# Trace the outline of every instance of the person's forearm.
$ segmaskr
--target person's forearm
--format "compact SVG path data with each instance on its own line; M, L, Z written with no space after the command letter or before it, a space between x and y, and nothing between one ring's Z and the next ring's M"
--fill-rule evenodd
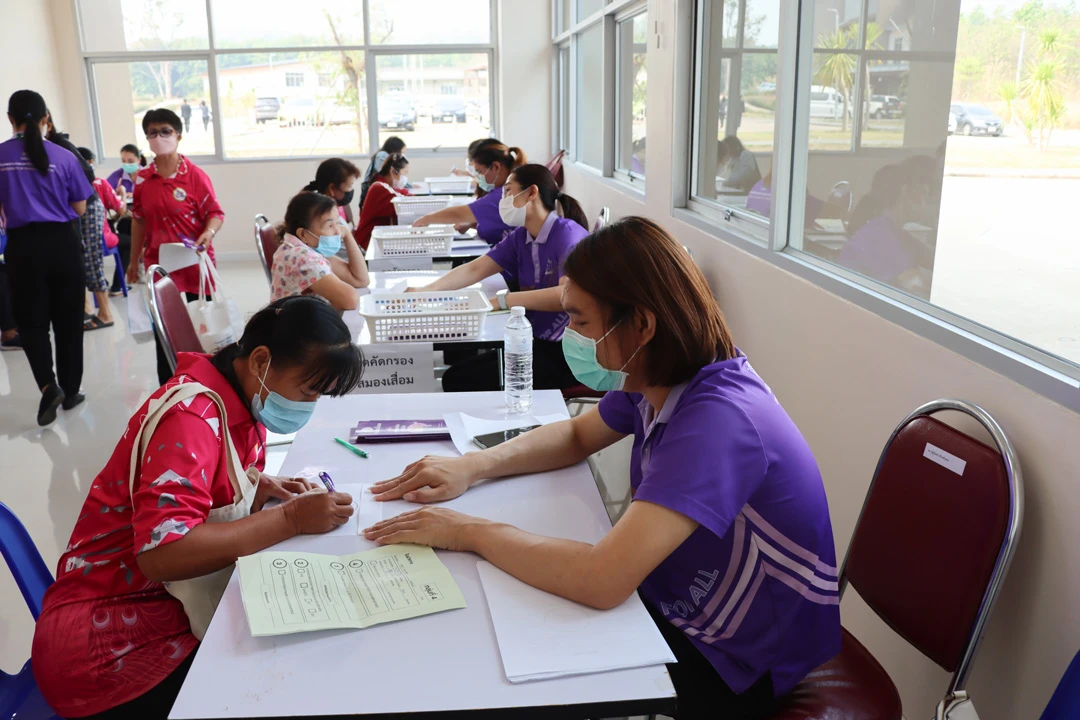
M359 246L351 232L345 231L345 242L348 258L347 269L351 277L351 283L354 287L361 288L368 287L370 280L363 250Z
M425 225L448 224L471 223L477 221L471 210L467 205L449 207L426 215L422 219Z
M206 221L204 229L204 232L209 231L213 231L215 235L223 225L223 217L219 216L213 216Z
M145 227L144 221L133 217L131 228L130 262L136 264L140 261L144 249Z
M454 268L442 277L430 284L418 289L426 291L435 291L458 290L474 284L488 276L483 267L474 261Z
M511 292L506 295L507 307L521 306L528 310L550 312L562 312L563 308L561 303L562 287L556 287L518 292Z
M148 579L158 582L178 581L206 575L226 567L241 557L253 554L296 535L295 527L284 505L279 505L255 513L237 521L217 523L202 523L187 533L182 539L140 554L136 557L140 569Z
M494 523L480 523L463 527L465 547L501 569L529 585L559 596L599 609L611 609L627 599L610 576L619 569L603 567L596 557L595 546L577 541L534 535L509 525Z

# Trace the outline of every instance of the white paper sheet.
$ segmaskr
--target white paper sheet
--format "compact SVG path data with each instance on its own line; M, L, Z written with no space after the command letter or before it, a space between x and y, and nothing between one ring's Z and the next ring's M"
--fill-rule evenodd
M167 272L171 273L198 264L198 254L196 250L189 248L181 243L165 243L160 246L158 259L159 263Z
M462 413L457 412L444 414L443 419L446 423L455 447L462 455L482 450L472 442L472 438L485 434L534 425L544 425L565 420L565 416L559 414L539 415L524 414L512 415L497 419L484 419Z
M357 510L354 516L355 522L351 524L352 532L343 534L362 535L364 530L383 520L393 518L400 514L422 507L421 505L401 500L382 502L377 502L370 491L371 484L367 482L362 484L345 484L338 487L339 491L346 492L352 495Z
M515 683L657 665L676 662L674 656L636 593L620 606L608 611L599 611L533 588L482 560L477 567L493 623L506 676L511 683Z

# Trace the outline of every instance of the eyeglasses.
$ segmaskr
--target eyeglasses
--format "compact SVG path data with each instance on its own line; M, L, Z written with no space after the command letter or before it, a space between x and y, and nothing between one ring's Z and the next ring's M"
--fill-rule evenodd
M152 130L146 133L145 137L149 140L159 137L167 138L177 133L173 128L165 128L160 130Z

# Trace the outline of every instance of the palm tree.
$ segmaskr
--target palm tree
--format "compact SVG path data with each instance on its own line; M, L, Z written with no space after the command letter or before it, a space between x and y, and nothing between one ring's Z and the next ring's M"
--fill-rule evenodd
M1002 104L1000 113L1002 117L1003 122L1007 124L1015 124L1021 121L1021 115L1019 103L1019 90L1017 84L1012 81L1006 81L1001 84L998 89L998 95Z
M850 91L852 87L856 63L856 56L848 53L831 53L827 54L819 54L815 59L814 77L817 83L823 86L835 88L843 98L842 130L847 132L848 107ZM846 50L850 48L850 39L849 30L841 29L821 41L820 48L832 50Z
M1058 78L1062 65L1061 61L1055 58L1038 60L1030 65L1028 76L1023 85L1024 94L1027 100L1029 113L1036 123L1038 129L1039 149L1044 150L1046 145L1045 130L1052 131L1054 126L1059 123L1063 114L1064 104Z
M876 22L869 22L866 27L865 44L866 49L881 49L880 39L884 31L882 27ZM871 88L870 77L870 62L865 63L863 101L863 115L862 122L864 127L868 124ZM849 31L854 42L858 43L859 23L854 23Z

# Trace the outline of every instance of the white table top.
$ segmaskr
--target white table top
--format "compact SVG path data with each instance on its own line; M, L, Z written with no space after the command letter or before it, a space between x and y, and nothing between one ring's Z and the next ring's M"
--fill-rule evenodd
M468 608L357 631L331 631L253 638L248 628L236 574L232 578L171 713L172 720L441 712L550 706L556 715L567 705L603 705L594 717L670 711L675 692L663 666L512 685L505 677L489 612L476 568L479 557L465 553L438 552L466 597ZM373 395L321 399L309 424L299 432L282 467L282 475L319 465L339 483L372 482L394 476L411 462L426 454L456 455L450 441L373 445L369 461L360 459L330 441L364 419L436 418L452 410L495 419L505 413L502 393ZM529 531L595 543L611 526L586 463L558 471L481 484L446 505L459 511L511 523ZM345 554L375 547L359 535L300 536L279 545L280 550ZM555 391L537 391L534 396L534 414L566 413L561 395Z
M403 280L407 280L410 287L417 287L429 284L448 272L433 270L431 271L387 271L383 272L371 271L370 276L372 281L369 288L358 290L361 295L367 294L374 290L385 289ZM502 343L506 323L509 319L509 313L489 312L486 318L479 338L475 340L439 342L435 345L458 344L475 344L489 346ZM359 345L371 345L370 334L365 321L358 311L345 311L343 319ZM489 297L494 296L496 292L506 288L505 280L499 273L471 286L483 289Z

